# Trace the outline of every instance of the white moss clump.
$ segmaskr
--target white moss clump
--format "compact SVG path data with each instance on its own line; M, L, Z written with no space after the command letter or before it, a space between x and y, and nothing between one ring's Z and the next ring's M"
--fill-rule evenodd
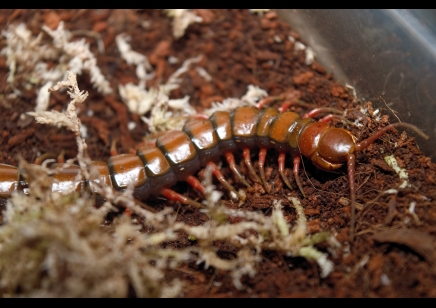
M70 42L72 34L65 29L62 21L56 30L52 30L46 26L41 27L53 38L52 44L42 43L43 34L42 32L35 38L23 23L17 25L11 24L7 30L2 31L2 36L6 37L6 46L1 50L0 54L6 55L9 72L7 81L14 87L21 86L27 89L40 86L43 87L38 90L35 111L45 111L48 107L50 96L46 90L54 84L62 79L66 73L67 69L77 74L81 74L84 70L90 74L92 83L100 93L105 94L113 93L109 83L104 77L97 65L96 59L89 49L89 45L83 39L79 41ZM54 68L48 69L48 61L53 61L58 63ZM19 74L21 84L16 84L16 78Z
M268 96L268 92L256 86L250 84L248 86L247 93L241 98L226 98L221 102L212 102L212 107L209 108L203 111L204 114L209 116L213 114L214 112L219 111L225 111L230 112L234 110L235 108L243 106L256 106L259 100Z
M146 56L139 53L133 50L128 42L132 39L126 34L120 34L116 36L116 41L117 47L120 52L122 57L128 64L132 64L136 66L136 72L137 76L140 81L140 83L144 83L144 81L152 78L155 74L147 74L147 71L152 71L152 68Z
M6 37L6 45L0 52L2 55L6 55L7 59L6 62L9 68L9 72L7 80L10 83L14 83L16 74L19 73L28 72L27 81L36 84L41 82L44 83L52 79L53 77L58 78L63 76L57 73L53 75L53 72L46 74L47 72L41 64L44 60L54 60L58 58L58 52L53 46L49 46L41 43L42 37L42 33L35 38L27 28L24 23L16 24L9 25L8 29L2 31L2 36Z
M48 26L44 25L43 30L47 32L53 39L53 44L58 50L62 52L60 59L68 63L68 69L79 76L83 71L87 71L90 75L93 86L102 94L109 94L113 91L109 83L101 72L97 65L97 60L90 50L89 45L84 39L77 41L69 41L71 37L71 33L67 30L65 30L63 21L61 21L56 30L51 30Z
M192 10L186 9L165 9L166 14L173 19L172 29L174 38L177 39L181 38L184 34L189 25L193 23L200 23L204 20L200 16L196 15Z
M158 99L159 94L159 90L155 88L151 88L147 90L143 84L136 85L132 83L126 83L128 84L118 86L119 93L123 101L127 106L130 112L141 115L143 115L148 112Z
M126 104L131 106L131 112L137 108L143 114L147 112L151 109L151 113L149 117L140 117L144 122L148 124L151 133L169 130L180 130L186 121L187 117L191 116L197 113L195 109L189 103L189 96L179 99L169 99L170 92L179 87L182 81L181 75L187 72L190 66L200 61L202 57L201 55L197 57L185 60L181 67L174 72L168 79L166 83L156 88L145 89L145 86L137 86L131 85L119 86L120 94Z
M53 83L52 81L47 81L47 83L41 87L41 88L38 92L36 102L35 112L43 111L47 110L49 105L50 96L50 92L47 90L52 87Z

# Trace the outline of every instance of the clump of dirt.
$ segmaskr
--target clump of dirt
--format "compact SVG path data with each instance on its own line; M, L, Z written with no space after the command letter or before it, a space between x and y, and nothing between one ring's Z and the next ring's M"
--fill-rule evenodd
M347 119L362 126L335 125L349 130L361 141L389 123L387 116L376 117L370 102L361 102L318 63L310 59L310 49L304 47L304 38L299 36L272 11L254 14L248 10L192 10L201 19L188 25L183 36L175 40L172 30L174 20L161 10L20 10L0 10L0 28L5 31L11 24L24 23L35 37L40 33L43 25L55 30L62 21L73 37L87 42L99 68L113 90L112 94L102 94L93 87L94 82L87 72L79 76L79 88L90 93L84 105L76 113L87 130L88 155L94 160L108 160L111 144L116 139L119 153L126 153L136 146L149 131L147 124L124 104L118 90L120 85L141 83L135 64L128 64L122 57L116 43L116 36L124 32L131 38L129 42L133 50L147 57L155 75L144 78L147 88L163 84L187 60L202 55L201 60L181 77L180 87L171 91L170 99L181 99L188 95L190 103L198 113L227 98L241 98L247 91L248 84L258 86L272 96L288 93L298 93L299 99L318 107L326 106L347 111ZM166 280L178 279L185 284L179 296L189 297L436 297L435 244L436 202L436 165L418 149L415 140L400 130L385 135L356 156L357 220L355 242L349 243L350 202L349 185L345 167L337 173L324 172L313 166L309 160L303 159L300 174L307 198L303 200L292 178L293 192L284 185L277 170L277 153L268 150L265 170L268 180L274 183L274 189L267 195L257 186L246 192L247 200L240 208L225 193L222 199L227 207L271 215L274 200L287 200L289 195L300 198L307 221L309 235L328 230L340 244L340 249L323 242L316 247L334 263L334 270L323 279L316 263L301 257L293 257L274 250L263 250L255 276L243 275L241 279L242 288L237 288L228 272L192 262L166 272ZM76 136L67 129L38 124L30 117L23 116L26 112L34 111L39 87L25 86L24 74L16 72L14 84L7 80L10 70L6 55L1 55L0 62L1 81L0 163L18 165L18 154L31 163L45 152L59 154L63 149L69 159L77 155ZM156 211L169 206L177 212L177 221L193 226L205 225L209 217L197 209L158 199L145 201ZM70 100L66 92L51 92L48 109L62 111ZM224 241L216 241L215 246L218 255L228 261L238 257L233 247ZM406 170L410 185L400 188L403 181L392 167L385 162L386 155L393 155L399 167ZM185 233L176 240L165 244L165 248L179 249L196 244ZM294 223L298 215L292 207L283 207L286 222ZM185 185L181 184L173 189L195 199L199 196ZM242 189L232 175L223 159L222 171L232 184ZM293 162L287 158L286 173L291 179ZM247 174L240 154L235 153L240 169ZM291 110L303 114L309 110L300 106L292 106ZM124 285L128 296L140 296ZM15 289L14 296L26 295L23 289ZM56 61L48 59L48 67L56 67ZM41 44L52 39L44 33ZM0 50L7 46L4 38L0 43ZM108 226L116 215L107 218ZM279 107L282 102L274 102L273 107ZM252 157L256 166L257 154ZM202 179L204 170L197 175ZM57 296L69 296L61 292ZM46 293L32 293L42 296Z

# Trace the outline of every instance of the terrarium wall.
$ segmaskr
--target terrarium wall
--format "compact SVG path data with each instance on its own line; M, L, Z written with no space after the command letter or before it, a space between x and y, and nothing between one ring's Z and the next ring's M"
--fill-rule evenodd
M429 141L417 140L420 147L425 153L435 159L436 155L435 137L436 129L434 118L436 111L436 77L435 73L436 63L436 10L430 10L301 10L292 10L286 9L279 12L282 18L288 21L295 31L299 32L316 52L318 61L334 73L336 79L340 82L347 83L355 88L360 99L373 102L374 106L391 115L391 121L401 121L415 124L430 136Z

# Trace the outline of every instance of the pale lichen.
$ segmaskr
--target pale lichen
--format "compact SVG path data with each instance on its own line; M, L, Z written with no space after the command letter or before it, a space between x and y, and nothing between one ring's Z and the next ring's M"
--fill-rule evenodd
M165 13L170 17L173 18L173 22L172 26L174 39L180 39L184 34L189 25L195 23L200 23L204 20L200 16L196 15L192 10L186 9L164 9Z
M84 69L86 71L90 74L92 85L102 94L109 94L113 91L108 82L97 65L97 60L89 48L89 44L83 39L76 41L69 41L71 37L71 34L68 30L64 29L64 24L61 20L56 30L52 30L48 26L44 25L43 30L47 32L53 39L53 44L64 56L64 61L68 63L68 69L73 72L80 75ZM62 59L61 55L60 59Z
M46 26L42 27L53 39L51 44L43 41L43 34L42 32L35 38L23 23L16 25L10 25L7 30L2 31L2 35L6 38L6 46L1 50L1 54L6 55L9 72L7 81L14 87L19 86L28 89L42 86L37 92L37 103L35 111L43 111L47 109L50 97L50 93L46 91L53 84L61 80L68 69L78 74L87 71L91 77L91 82L101 94L108 94L112 92L110 85L97 66L97 62L95 57L91 52L88 45L84 39L77 41L70 41L72 36L70 32L64 28L62 20L57 29L53 30ZM57 64L49 69L48 60ZM21 84L16 84L17 73L19 75Z
M410 185L407 180L408 180L408 176L407 171L399 166L397 161L393 155L387 155L389 156L385 156L384 159L389 166L393 168L398 175L400 179L404 179L403 180L402 184L400 184L399 188L404 188Z
M213 114L214 112L219 111L225 111L230 112L238 107L245 106L256 106L259 100L268 96L268 93L264 90L256 86L250 84L248 86L247 93L241 98L226 98L221 102L212 102L212 107L208 108L203 111L204 114L209 116Z

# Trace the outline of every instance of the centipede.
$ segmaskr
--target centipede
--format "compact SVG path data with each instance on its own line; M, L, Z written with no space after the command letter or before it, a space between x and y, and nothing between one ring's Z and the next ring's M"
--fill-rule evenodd
M217 111L207 118L189 118L180 131L169 131L156 138L154 142L142 145L137 149L135 154L118 154L110 157L108 161L92 161L91 165L98 171L98 175L87 180L75 180L80 168L76 165L67 165L53 175L52 191L82 191L87 188L93 190L94 185L109 185L118 190L126 190L129 185L133 185L133 197L143 201L153 196L162 196L186 205L202 207L201 203L176 192L172 188L178 181L185 181L204 196L205 189L199 180L194 176L201 168L210 167L215 178L236 198L244 199L222 174L217 164L220 159L224 157L237 181L248 187L252 186L238 169L234 155L238 151L242 151L242 156L252 181L258 182L268 189L264 168L268 151L278 151L278 173L287 187L294 190L285 172L285 162L288 155L292 161L292 171L295 182L302 196L306 197L299 174L302 156L308 158L316 168L331 172L346 165L349 184L349 194L351 202L351 214L350 233L354 234L356 194L355 173L356 153L362 151L388 131L400 127L412 130L424 139L428 139L427 135L414 125L402 122L390 124L379 130L363 141L357 142L357 138L348 129L335 127L332 123L333 118L342 119L333 108L315 108L301 116L297 113L282 107L278 109L267 106L264 101L255 106L242 106L230 111ZM19 168L10 165L0 164L0 199L8 199L14 191L25 191L28 185ZM251 160L251 152L258 148L258 175ZM317 121L315 117L324 112L330 113Z

